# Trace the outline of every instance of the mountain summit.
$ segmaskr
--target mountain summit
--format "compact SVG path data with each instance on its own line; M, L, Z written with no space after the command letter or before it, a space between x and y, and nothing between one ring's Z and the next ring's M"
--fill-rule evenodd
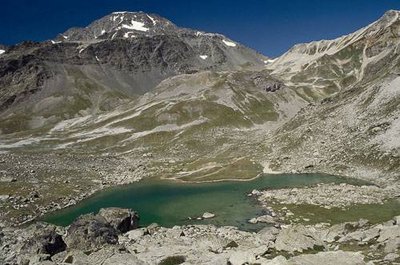
M56 40L59 41L92 41L108 39L125 38L133 38L139 36L151 36L165 34L176 34L180 29L170 21L155 14L147 14L143 12L126 12L115 12L95 21L86 27L84 28L73 28L68 30L64 33L59 35Z

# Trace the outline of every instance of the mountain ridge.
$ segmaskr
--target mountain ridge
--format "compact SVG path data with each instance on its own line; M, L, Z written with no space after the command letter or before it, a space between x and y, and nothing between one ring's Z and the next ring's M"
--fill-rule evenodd
M53 94L60 99L53 102L46 100L47 110L39 111L38 116L54 116L54 110L56 106L64 109L59 117L54 117L50 123L61 120L70 118L90 108L89 112L94 112L100 108L109 108L122 99L133 99L156 87L159 82L171 76L209 70L220 71L259 68L263 66L267 58L252 50L232 42L227 38L217 34L205 34L190 30L178 28L167 20L154 16L158 23L163 23L161 29L164 34L142 34L134 38L123 38L124 33L134 30L129 28L118 28L116 33L121 32L121 37L92 41L66 41L26 42L9 47L6 52L0 55L0 82L2 89L0 96L0 105L2 110L11 115L17 112L21 115L30 116L29 110ZM103 27L104 21L116 26L127 21L131 23L134 16L140 15L148 24L154 22L144 13L129 13L129 15L119 14L112 14L92 23L92 27ZM85 36L85 29L74 29L70 31L79 36ZM22 130L31 127L28 121L19 126ZM3 122L3 127L8 127L7 131L13 131L9 122ZM20 123L22 117L17 117L11 123ZM66 116L62 113L71 113Z
M396 38L398 43L398 34L395 33L399 26L399 11L391 10L385 13L380 19L357 31L331 40L324 40L295 45L284 54L267 66L273 73L279 75L288 81L303 82L310 85L320 82L321 86L329 86L336 91L360 81L363 79L364 71L373 59L381 60L383 58L373 58L380 54L385 57L389 57L382 53L384 49L396 45ZM326 80L314 80L322 77ZM342 83L335 82L337 79ZM396 54L396 49L392 52ZM351 72L353 68L356 72ZM380 62L372 62L377 64Z

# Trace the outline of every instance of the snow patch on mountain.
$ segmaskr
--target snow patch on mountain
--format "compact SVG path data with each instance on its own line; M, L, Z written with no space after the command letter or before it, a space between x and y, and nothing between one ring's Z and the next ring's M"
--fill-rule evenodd
M231 47L236 47L237 46L236 43L230 41L224 40L222 40L225 45Z
M149 29L150 28L146 28L144 23L143 22L139 22L137 21L131 20L131 24L130 25L128 24L124 24L120 27L132 30L143 31L148 31Z
M153 25L156 25L156 20L154 18L149 15L146 16L152 21Z
M208 56L206 55L200 55L199 57L204 60L208 58Z
M0 49L0 54L6 53L5 52L5 50Z
M267 59L269 60L264 60L264 63L267 64L272 63L276 61L276 59Z
M132 37L130 38L134 37L134 35L130 35L130 34L134 34L134 32L128 32L124 33L124 38L127 38Z

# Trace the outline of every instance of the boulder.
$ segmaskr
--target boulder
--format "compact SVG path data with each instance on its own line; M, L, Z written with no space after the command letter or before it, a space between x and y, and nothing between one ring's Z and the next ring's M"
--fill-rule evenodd
M42 254L52 256L56 254L65 250L66 249L66 245L61 235L56 232L56 227L53 225L42 223L38 223L31 225L28 229L33 233L26 240L21 249L21 253L36 254Z
M118 244L118 232L113 226L109 224L105 218L99 215L90 214L86 214L81 216L74 221L70 226L67 231L66 242L69 248L75 249L79 249L84 251L88 251L95 250L107 244Z
M228 264L234 265L238 265L247 264L254 260L254 255L253 257L252 253L244 251L234 251L230 256L228 262Z
M276 228L271 226L268 226L258 231L257 235L263 240L266 242L275 241L276 238L280 231L280 230Z
M248 222L253 224L260 223L267 223L272 224L276 223L276 222L275 218L270 215L261 215L263 216L256 217L249 220Z
M129 231L137 228L139 224L139 217L138 213L129 209L119 208L113 207L111 208L104 208L100 209L98 215L104 217L107 222L117 230L117 232L121 233L125 233Z
M147 229L143 228L142 229L138 229L127 232L126 235L130 241L131 240L136 241L143 237L146 233Z
M160 227L157 223L153 223L149 225L149 227L148 225L146 229L148 234L152 235L157 232L160 228Z
M400 237L396 237L398 238L389 239L387 240L384 248L384 252L387 253L396 252L399 248L400 250Z
M393 262L397 259L400 258L400 255L399 255L395 253L391 253L387 254L384 258L385 261Z
M133 265L131 264L138 265L146 265L146 263L138 259L135 255L128 253L117 253L106 259L102 264L105 265L117 265L115 264L122 265Z
M208 219L216 217L215 216L215 214L208 212L204 212L206 213L203 213L202 218L204 219Z
M395 225L400 225L400 215L393 218L393 219L395 223Z
M304 250L315 249L322 249L326 248L323 242L315 232L315 231L302 225L294 225L296 226L291 226L282 230L277 236L275 244L275 248L279 251L286 251L292 253L296 251L299 252L303 252Z
M346 233L345 224L337 224L328 228L322 229L320 233L321 235L320 234L321 239L325 242L331 243L340 240Z
M364 256L357 252L333 251L326 252L321 252L314 254L305 254L293 257L289 260L289 264L297 265L301 265L305 264L310 265L339 265L337 264L344 265L362 265L366 264L364 261Z
M400 226L396 225L394 226L385 226L381 228L379 236L377 240L378 242L382 242L386 241L390 239L400 238Z
M354 232L352 232L343 237L338 240L338 242L347 242L349 241L370 242L374 240L380 236L380 228L378 227L372 227L372 228L365 230L358 230Z

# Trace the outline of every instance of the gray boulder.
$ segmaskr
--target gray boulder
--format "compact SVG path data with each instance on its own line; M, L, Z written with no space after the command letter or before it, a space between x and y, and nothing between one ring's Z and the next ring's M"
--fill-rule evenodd
M98 215L104 217L107 222L113 227L117 230L118 233L125 233L131 230L138 228L139 224L139 216L137 212L133 211L130 209L121 208L117 208L113 207L114 208L104 208L100 209Z
M67 231L67 235L65 240L67 245L71 249L79 249L85 251L89 251L98 249L107 244L118 244L118 233L116 229L103 217L99 215L90 214L86 214L81 216L74 221L70 226Z
M286 251L292 253L296 251L298 252L302 252L305 250L313 249L317 250L321 250L325 248L325 244L324 243L312 228L308 228L302 225L295 225L282 230L277 236L275 244L275 248L279 251Z
M56 254L65 250L66 249L66 245L61 235L56 232L56 226L44 223L37 223L33 225L28 229L32 231L32 235L26 240L21 249L21 253L34 254L42 254L52 256Z
M289 264L297 265L301 265L305 264L310 265L322 265L320 264L329 265L361 265L366 264L364 261L364 256L361 254L356 252L334 251L329 251L327 252L320 252L316 254L306 254L293 257L289 260Z

